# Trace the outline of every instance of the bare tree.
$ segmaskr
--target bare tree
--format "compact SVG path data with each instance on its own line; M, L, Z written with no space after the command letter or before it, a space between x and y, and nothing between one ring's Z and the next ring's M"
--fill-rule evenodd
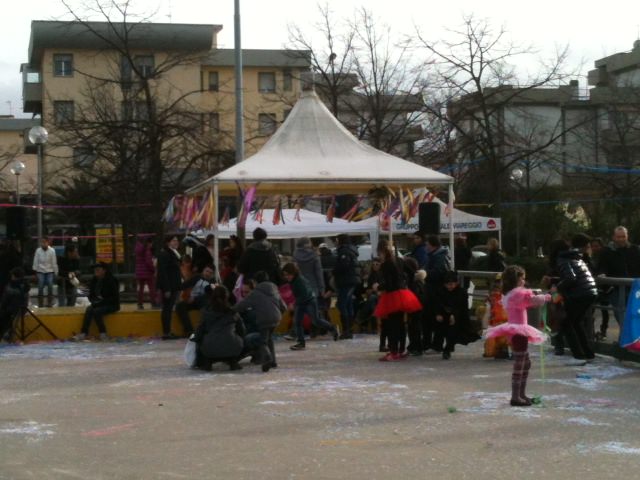
M566 71L568 47L559 48L552 59L542 62L538 73L524 78L517 74L516 63L521 63L536 53L532 47L516 45L508 39L505 28L494 30L488 21L465 16L461 28L450 31L453 39L444 41L429 41L418 31L417 36L419 44L427 51L430 88L441 101L424 103L429 115L451 126L455 135L456 155L462 158L466 169L472 172L474 180L463 193L467 199L499 205L509 184L508 175L511 168L517 165L526 165L527 169L532 170L548 165L543 157L572 126L563 125L559 108L556 118L541 117L531 106L541 102L544 97L556 94L563 100L570 100L573 92L568 88L558 88L556 92L543 88L563 84L573 73Z
M422 96L425 84L420 65L415 65L409 51L409 41L394 41L393 32L369 11L363 8L355 11L353 17L346 21L337 21L327 5L319 7L320 20L314 26L323 41L318 47L299 26L290 26L290 46L311 51L311 62L315 75L315 84L319 94L328 105L333 114L360 139L381 150L410 158L414 158L413 143L422 139Z

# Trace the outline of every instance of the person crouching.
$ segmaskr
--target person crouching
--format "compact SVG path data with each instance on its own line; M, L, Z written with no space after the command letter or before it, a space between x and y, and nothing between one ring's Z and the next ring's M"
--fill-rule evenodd
M279 293L277 286L271 281L265 271L259 271L254 274L254 280L257 284L244 298L233 306L233 310L240 313L250 311L255 314L256 332L248 334L245 338L245 353L256 352L262 366L262 371L266 372L271 368L277 367L274 345L272 336L281 319L282 315L286 310L286 306Z
M240 316L233 311L229 303L229 292L224 286L217 286L211 290L208 304L202 309L202 321L196 330L191 340L197 344L196 353L196 367L208 371L212 370L212 363L223 362L230 366L230 370L238 370L242 368L238 363L243 350L244 325Z

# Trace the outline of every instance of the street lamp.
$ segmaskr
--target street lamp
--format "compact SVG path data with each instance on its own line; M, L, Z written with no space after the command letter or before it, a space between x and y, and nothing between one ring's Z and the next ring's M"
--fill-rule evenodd
M20 199L19 180L20 175L23 173L26 167L25 167L24 163L17 159L12 165L10 172L16 176L16 203L19 207L20 203Z
M520 187L520 181L525 173L519 168L515 168L511 170L510 176L511 180L515 182L518 188L518 193L517 198L519 201L520 195L519 196ZM520 224L519 205L516 214L516 255L519 259L520 255Z
M37 231L39 242L42 238L43 234L42 194L43 192L43 153L42 155L43 145L48 141L48 132L43 126L34 126L29 131L28 137L31 142L37 146L37 157L38 161L37 176L38 181L37 198Z

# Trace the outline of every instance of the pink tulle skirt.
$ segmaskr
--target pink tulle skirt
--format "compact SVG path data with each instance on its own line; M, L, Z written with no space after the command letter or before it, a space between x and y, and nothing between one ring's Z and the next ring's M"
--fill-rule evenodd
M543 332L527 324L504 323L490 328L488 328L485 334L485 339L501 337L507 337L510 341L513 336L518 335L526 336L530 344L540 344L545 342L548 336Z
M380 297L374 312L374 316L381 318L387 317L389 314L401 312L408 313L416 312L422 310L422 306L415 294L408 289L401 289L389 292L383 292Z

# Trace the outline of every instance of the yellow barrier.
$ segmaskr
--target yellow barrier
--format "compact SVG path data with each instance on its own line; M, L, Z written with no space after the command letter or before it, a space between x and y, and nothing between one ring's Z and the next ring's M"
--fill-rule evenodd
M125 304L119 312L104 316L108 335L112 337L159 337L162 333L159 309L153 309L137 310L136 305ZM49 308L33 309L34 314L60 339L68 339L80 332L85 309L84 307L55 307ZM27 339L27 343L32 342L53 340L51 336L42 328L37 328ZM291 314L286 312L276 332L285 334L291 323ZM172 333L183 334L182 327L175 312L172 319ZM37 327L37 323L28 313L25 317L25 330L28 332ZM193 310L190 314L192 324L195 328L200 323L200 312ZM330 314L332 323L339 325L339 314L336 309L332 307ZM93 322L89 334L89 336L98 336L97 328Z

